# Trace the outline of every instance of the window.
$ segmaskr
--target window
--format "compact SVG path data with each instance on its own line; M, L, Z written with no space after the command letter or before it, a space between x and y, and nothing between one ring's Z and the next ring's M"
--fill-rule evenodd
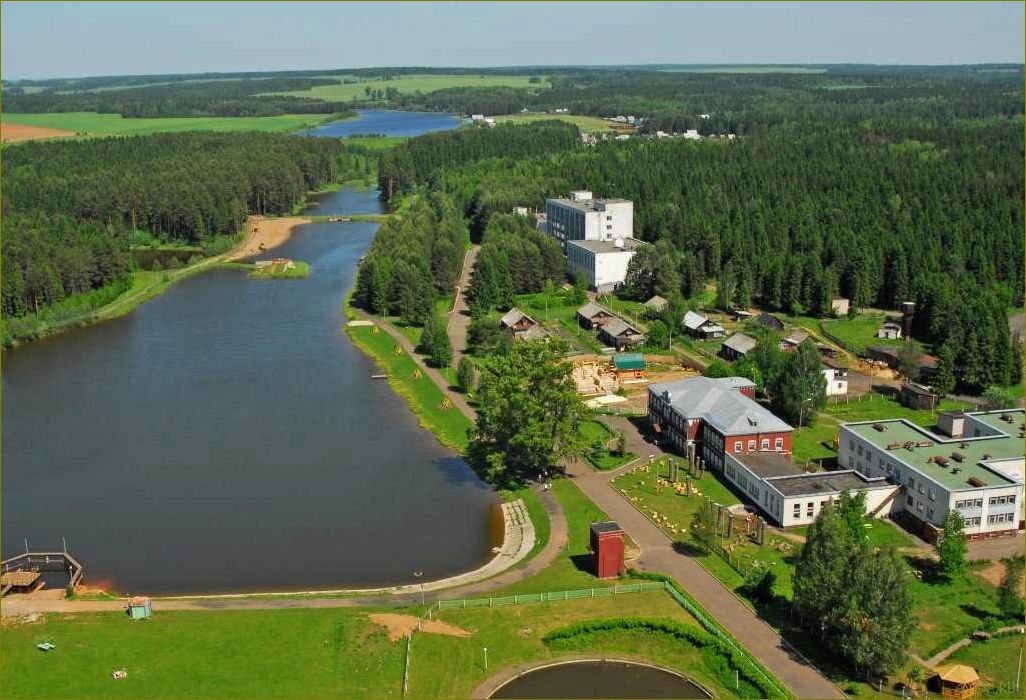
M824 500L820 502L820 507L821 509L825 507L828 503L830 501L826 500Z
M739 454L742 450L742 442L740 441L735 441L734 446L734 452Z
M761 442L761 449L764 450L769 450L769 439L767 438L763 438Z
M863 455L863 447L860 443L857 447L857 452L859 456Z
M801 515L801 504L796 502L793 506L793 517L800 519Z
M914 488L915 484L915 479L912 477L910 477L908 483L909 488Z
M920 483L918 486L918 492L920 495L924 494L924 488L922 484Z
M754 451L756 447L756 440L752 439L748 441L748 448L750 451Z
M979 437L980 435L980 430L978 429L974 429L974 437Z
M853 456L851 455L849 455L848 460L849 466L854 466L855 461Z
M815 502L811 501L807 503L806 511L807 517L812 518L814 514Z
M914 500L912 496L908 494L907 498L907 502L906 500L908 506L911 507L914 505Z
M928 490L928 496L930 501L936 500L934 492L932 488Z
M783 446L783 439L779 437L775 439L775 449L777 450L781 450Z
M1010 504L1014 504L1016 501L1015 502L1016 496L1013 494L1007 496L1007 502Z
M927 509L927 514L929 518L933 518L934 512L933 508L932 507Z

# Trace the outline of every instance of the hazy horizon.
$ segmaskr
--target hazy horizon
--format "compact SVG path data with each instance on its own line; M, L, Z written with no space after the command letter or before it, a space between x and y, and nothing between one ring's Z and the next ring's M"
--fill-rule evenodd
M643 66L662 65L827 65L850 64L928 66L1024 63L1023 2L758 2L632 3L613 6L561 2L415 3L211 3L9 2L0 5L0 59L5 80L72 78L118 75L330 70L390 67L462 68Z

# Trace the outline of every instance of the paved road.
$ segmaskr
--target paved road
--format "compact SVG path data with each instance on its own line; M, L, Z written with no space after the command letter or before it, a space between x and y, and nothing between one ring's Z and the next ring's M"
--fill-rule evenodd
M673 541L609 485L624 468L611 472L597 472L578 461L569 468L568 473L578 487L594 502L622 526L642 551L634 566L641 570L663 573L674 578L722 625L774 674L798 696L804 698L841 698L844 694L810 664L798 656L776 632L699 564L696 560L673 549ZM616 417L608 419L612 426L624 432L629 448L646 458L650 455L658 457L663 454L659 448L644 441L637 429L625 418Z
M454 353L453 367L457 366L464 355L467 344L468 329L471 321L470 313L466 298L466 293L469 288L470 278L480 249L480 245L473 245L466 255L458 284L454 306L449 315L447 330Z

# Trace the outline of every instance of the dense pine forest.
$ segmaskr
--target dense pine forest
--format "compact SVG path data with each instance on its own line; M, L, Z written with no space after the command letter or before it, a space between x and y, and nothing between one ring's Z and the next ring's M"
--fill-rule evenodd
M462 215L450 197L441 193L430 193L415 199L401 217L391 218L381 225L368 252L359 268L353 299L360 306L374 313L399 316L403 323L422 325L432 316L435 299L446 293L451 293L460 274L468 238Z
M522 158L545 153L570 149L580 143L580 132L576 126L557 120L550 120L523 126L505 125L490 129L468 129L430 134L412 140L383 154L379 163L379 186L384 197L389 198L398 192L406 192L418 185L425 185L440 169L490 157L513 157Z
M229 134L187 133L71 142L31 143L4 149L2 257L3 270L2 309L4 316L17 316L60 301L65 297L109 284L128 274L127 248L131 231L143 230L166 242L197 244L210 237L237 233L249 213L285 214L304 198L306 192L334 181L345 158L338 141L267 134Z

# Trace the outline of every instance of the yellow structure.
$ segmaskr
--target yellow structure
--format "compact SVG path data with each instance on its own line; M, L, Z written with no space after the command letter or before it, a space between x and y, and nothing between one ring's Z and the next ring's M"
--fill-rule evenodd
M938 668L938 676L941 683L942 697L960 699L974 697L977 691L977 686L980 679L976 671L970 667L959 663Z

